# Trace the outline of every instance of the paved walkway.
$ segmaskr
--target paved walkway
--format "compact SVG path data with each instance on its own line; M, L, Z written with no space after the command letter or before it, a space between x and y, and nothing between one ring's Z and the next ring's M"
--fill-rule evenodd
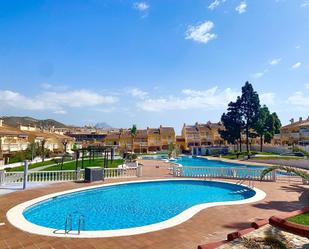
M21 191L23 190L23 186L22 183L16 183L12 184L4 185L0 186L0 196L3 195L17 191ZM28 189L36 188L45 186L51 184L47 182L45 183L28 183L27 186Z
M206 209L197 214L189 220L177 226L167 229L150 233L132 236L111 238L81 239L47 237L30 234L17 229L13 226L9 224L6 218L6 212L11 208L20 203L46 194L91 185L84 183L73 183L75 182L53 184L45 187L11 193L0 197L0 223L5 222L5 226L0 226L0 248L8 248L12 249L17 248L75 248L90 249L94 248L101 249L118 249L122 248L131 249L151 249L155 248L166 249L195 249L200 244L225 239L227 233L234 231L237 229L249 227L249 224L256 219L261 219L287 212L297 209L309 204L309 191L308 186L298 185L301 183L292 179L290 183L282 181L275 183L256 182L256 186L267 193L267 197L263 200L257 203L229 206L222 206ZM144 160L143 175L142 179L164 178L171 177L168 173L169 164L159 161L152 161ZM107 180L106 182L114 182L117 180Z

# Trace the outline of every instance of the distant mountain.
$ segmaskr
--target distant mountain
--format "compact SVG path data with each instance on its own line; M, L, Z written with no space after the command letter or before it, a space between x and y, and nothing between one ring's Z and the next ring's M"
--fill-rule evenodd
M108 124L104 122L99 122L101 123L97 123L95 126L95 128L99 129L106 128L111 128L113 127Z
M53 127L57 128L65 128L68 126L64 124L52 119L49 119L41 120L30 117L26 117L10 116L3 116L2 118L4 122L4 124L6 124L10 126L17 127L21 124L27 126L27 125L39 127L48 128L55 126Z

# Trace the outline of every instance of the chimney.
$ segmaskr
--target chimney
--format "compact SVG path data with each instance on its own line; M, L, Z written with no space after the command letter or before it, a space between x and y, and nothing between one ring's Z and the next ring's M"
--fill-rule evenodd
M302 122L302 117L299 117L299 122Z
M294 119L293 117L290 121L291 125L292 124L294 123Z
M3 125L3 121L4 120L0 119L0 127L4 126Z

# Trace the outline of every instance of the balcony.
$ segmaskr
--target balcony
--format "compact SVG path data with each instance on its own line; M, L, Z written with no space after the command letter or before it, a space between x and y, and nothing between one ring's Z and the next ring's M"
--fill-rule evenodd
M134 142L134 147L140 147L138 146L147 147L148 146L148 142Z
M300 139L300 134L298 133L290 133L289 136L290 138L295 139Z
M3 145L2 143L1 150L4 151L14 152L19 151L26 150L28 146L28 143L16 143L12 144L14 143L6 144L4 143Z
M305 139L308 138L309 140L309 131L306 131L302 132L301 130L300 135L301 139Z

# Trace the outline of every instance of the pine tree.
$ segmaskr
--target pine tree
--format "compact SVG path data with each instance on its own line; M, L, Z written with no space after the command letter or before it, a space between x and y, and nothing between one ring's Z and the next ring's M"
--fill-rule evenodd
M249 82L246 82L244 86L242 88L242 94L240 98L241 105L240 103L240 105L242 117L244 122L244 126L246 137L246 145L247 151L249 154L249 143L250 129L254 128L255 124L258 120L259 116L260 104L259 97L257 93Z

